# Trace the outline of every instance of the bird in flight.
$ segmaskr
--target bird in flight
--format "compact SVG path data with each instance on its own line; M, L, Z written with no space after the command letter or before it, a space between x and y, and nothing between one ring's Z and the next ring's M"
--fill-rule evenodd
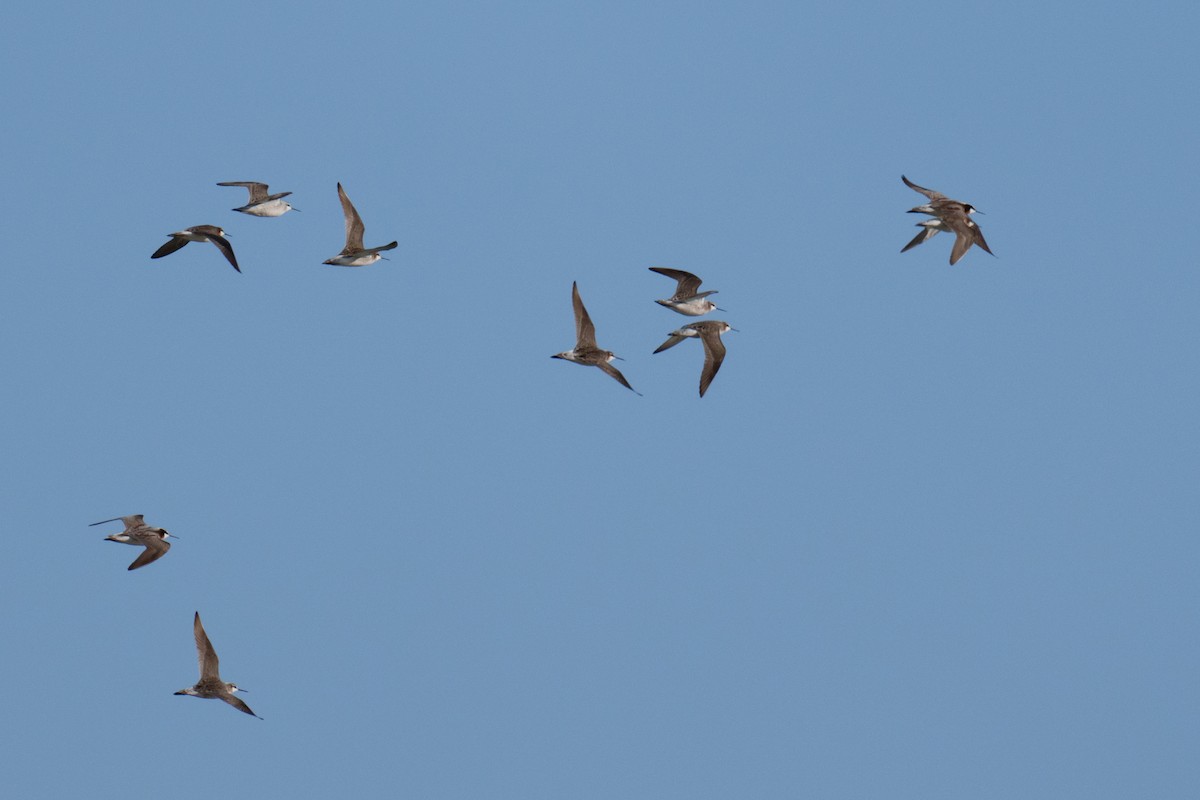
M152 254L151 258L156 259L172 254L186 245L190 242L211 242L225 257L237 272L241 272L231 245L226 238L226 234L221 227L210 225L198 225L168 234L171 238Z
M176 691L175 695L194 696L209 699L219 699L245 713L259 718L244 701L233 694L239 691L245 691L234 684L222 681L219 674L219 659L204 629L197 610L194 620L194 636L198 654L200 679L194 686Z
M926 241L942 231L950 232L955 235L955 243L952 249L949 263L954 266L972 245L976 245L990 254L994 255L988 246L978 225L969 217L978 210L970 204L951 199L940 193L914 184L902 175L902 180L907 186L929 198L929 203L910 209L909 213L924 213L936 218L918 224L923 230L900 251L904 252Z
M595 328L583 303L577 287L577 283L573 282L572 298L576 327L577 340L575 347L571 350L556 354L551 357L587 366L596 366L639 396L620 371L608 362L619 358L613 352L601 349L596 345Z
M365 227L361 218L342 187L339 182L337 188L345 219L346 244L341 253L323 262L323 264L354 267L370 265L384 257L379 253L398 247L398 242L394 241L386 245L373 248L364 248L363 241Z
M235 211L261 217L276 217L281 216L291 210L300 211L282 198L289 196L292 192L285 192L273 194L268 194L268 184L257 182L221 182L216 185L227 187L242 187L249 190L249 199L246 205L233 209Z
M697 291L703 280L690 272L662 267L650 267L649 270L673 279L677 281L677 289L670 299L654 301L660 305L687 316L699 316L714 310L721 310L711 301L705 298L716 293L716 289L702 292Z
M704 396L709 386L722 365L726 352L721 335L728 331L737 331L726 322L713 320L708 320L689 324L669 334L669 338L653 352L657 354L674 346L688 338L699 337L704 348L705 358L700 380L699 389L700 398Z
M169 533L165 529L149 526L144 523L144 515L139 514L115 518L88 525L94 526L116 521L122 521L126 528L122 531L105 537L105 540L144 547L143 552L128 566L127 570L134 570L153 562L165 555L172 545L165 540L169 537L180 538Z

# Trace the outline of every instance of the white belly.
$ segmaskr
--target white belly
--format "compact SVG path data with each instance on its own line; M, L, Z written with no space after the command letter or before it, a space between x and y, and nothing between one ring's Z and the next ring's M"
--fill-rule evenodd
M342 266L349 266L353 267L370 265L381 259L381 256L377 253L365 253L361 254L355 254L336 257L327 261L328 264Z
M701 298L677 304L673 309L682 314L692 316L699 316L708 313L714 306L711 301Z
M270 202L261 203L245 209L245 213L256 216L265 217L275 217L280 216L286 213L290 210L290 205L282 200L268 201Z

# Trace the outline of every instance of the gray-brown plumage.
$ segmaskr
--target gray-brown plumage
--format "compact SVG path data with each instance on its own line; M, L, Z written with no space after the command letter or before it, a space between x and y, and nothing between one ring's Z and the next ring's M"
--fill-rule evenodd
M914 184L902 175L902 180L906 185L929 198L930 203L910 209L909 213L923 213L935 217L940 224L926 223L919 223L924 229L900 251L904 252L931 238L939 231L946 231L954 233L956 238L951 254L949 264L954 265L963 256L972 245L976 245L990 254L994 255L988 246L979 227L969 216L978 210L970 204L948 198L943 194Z
M949 230L940 219L935 218L918 223L917 226L922 228L921 232L916 235L901 251L903 253L916 246L923 243L940 232Z
M609 362L618 357L610 351L600 349L596 343L595 328L583 304L577 286L573 281L572 298L576 327L577 340L574 349L553 355L552 357L587 366L596 366L639 396L619 370L612 366Z
M269 185L261 182L240 181L232 182L219 182L217 186L246 188L249 193L249 199L246 205L232 210L260 217L273 217L280 216L291 210L298 210L281 199L292 194L292 191L273 194L268 193Z
M143 514L110 519L88 525L94 526L120 520L126 526L122 532L106 536L105 540L144 547L143 552L128 566L127 570L134 570L153 562L165 555L171 546L166 537L178 538L169 533L165 529L153 527L145 524Z
M151 258L156 259L172 254L190 242L211 242L225 257L236 271L240 273L240 269L230 244L226 238L226 234L220 227L211 225L200 225L187 228L167 235L172 238L152 254Z
M399 243L395 241L381 247L365 248L363 242L365 227L360 216L339 182L337 188L344 215L346 239L345 246L339 255L322 262L326 264L341 266L364 266L374 263L381 258L380 252L395 249Z
M197 649L200 675L200 679L194 686L177 691L175 695L194 696L209 699L219 699L231 705L244 713L254 716L260 719L245 702L234 696L234 692L245 691L234 684L222 681L219 674L219 660L211 643L206 634L197 611L194 620L194 637Z
M667 340L653 352L656 354L672 347L688 338L699 337L704 348L705 358L699 385L699 393L702 398L722 365L726 350L721 337L723 333L734 329L724 321L709 320L690 324L672 332Z
M673 279L677 281L676 291L670 299L654 301L662 306L688 316L699 316L717 308L716 304L704 298L717 292L713 290L698 292L702 281L698 276L686 271L662 267L650 267L649 270Z

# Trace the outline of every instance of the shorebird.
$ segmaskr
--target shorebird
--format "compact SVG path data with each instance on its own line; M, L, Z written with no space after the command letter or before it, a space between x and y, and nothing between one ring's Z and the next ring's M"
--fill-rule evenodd
M160 258L175 252L190 242L210 242L216 246L237 272L241 272L231 246L225 237L227 234L219 226L205 225L200 225L187 228L167 235L172 238L152 254L151 259Z
M701 292L697 291L702 282L700 278L693 274L685 271L661 267L650 267L649 270L673 279L677 281L677 287L673 296L666 300L655 300L657 304L688 316L699 316L714 310L722 310L705 297L718 292L714 290Z
M951 253L949 264L954 265L967 251L974 244L990 254L994 255L988 246L979 227L969 216L978 210L970 204L950 199L938 192L916 185L902 175L902 180L906 185L929 198L929 203L909 209L909 213L923 213L936 217L939 224L920 223L925 229L900 251L904 252L934 236L939 230L955 233L956 240Z
M384 246L364 249L363 242L365 227L358 213L345 192L342 185L338 183L338 192L345 218L346 244L340 254L323 262L324 264L355 267L372 264L382 258L379 252L393 249L398 246L398 242L394 241Z
M704 347L705 359L699 386L700 397L704 396L710 384L720 368L726 353L726 349L721 339L721 334L734 329L725 321L707 320L690 324L670 333L668 339L653 352L656 354L672 347L688 338L699 337Z
M292 194L292 192L286 192L274 194L268 194L268 184L257 182L219 182L218 186L231 187L243 187L249 190L249 200L246 205L231 210L261 217L276 217L281 216L291 210L297 210L289 203L281 199Z
M142 514L109 519L88 525L94 526L120 520L126 526L122 532L106 536L105 540L145 547L144 551L128 566L127 570L134 570L153 562L165 555L172 545L165 540L169 537L180 538L169 533L164 529L146 525Z
M577 342L572 350L550 356L586 366L596 366L636 394L642 395L632 387L619 370L612 366L609 362L614 359L620 359L613 352L600 349L597 345L595 335L595 328L581 299L576 282L573 282L572 298L576 327Z
M220 699L245 713L259 718L244 701L234 696L234 692L245 691L232 683L226 683L219 677L219 659L205 632L197 610L194 620L194 636L198 654L200 679L194 686L176 691L175 695L194 696L209 699Z

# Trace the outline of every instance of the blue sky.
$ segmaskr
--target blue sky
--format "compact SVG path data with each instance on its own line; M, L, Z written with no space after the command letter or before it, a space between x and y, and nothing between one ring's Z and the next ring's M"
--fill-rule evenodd
M31 5L2 30L7 273L0 317L2 500L12 534L0 577L8 742L0 773L13 796L564 798L1184 798L1200 790L1198 701L1197 274L1184 229L1196 204L1196 9L1180 4L962 4L951 9L885 4L498 3L305 5L213 2L203 8ZM700 274L734 327L723 369L701 401L699 344L650 354L685 319L653 304L672 289L655 264ZM995 258L974 249L952 268L946 234L901 255L917 220L901 175L975 205ZM197 680L190 620L198 609L230 679L265 722L173 692ZM572 346L571 281L639 398L602 374L548 358ZM89 522L137 512L181 538L163 560L130 574L134 548L109 545ZM400 240L388 260L360 270L322 266L344 244L337 181L362 213L368 245ZM209 244L150 261L168 232L199 223L224 226L244 270L237 275ZM216 182L264 180L302 210L274 220L232 213L246 195Z

